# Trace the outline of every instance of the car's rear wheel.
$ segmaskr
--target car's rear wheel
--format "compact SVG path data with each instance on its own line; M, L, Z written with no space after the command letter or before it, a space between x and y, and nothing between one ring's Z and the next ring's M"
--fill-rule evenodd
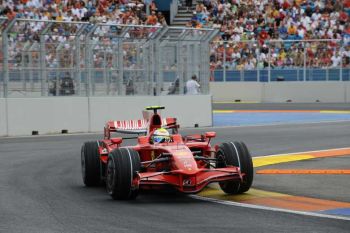
M109 155L106 172L106 185L107 191L113 199L134 199L138 194L139 189L138 184L135 184L134 179L137 175L140 169L141 164L140 159L138 152L132 149L126 148L114 149Z
M97 141L92 141L88 142L85 142L81 149L81 161L82 173L83 181L86 186L95 186L99 185L101 180L100 178L100 174L101 168L99 151L98 146L99 148L99 142Z
M244 173L243 180L241 181L235 181L237 180L219 182L220 187L225 193L232 194L236 194L243 193L249 190L252 184L253 180L253 165L251 156L247 147L243 142L231 142L227 143L222 143L219 148L216 154L217 161L216 163L216 167L221 168L229 166L229 165L239 167L242 173Z

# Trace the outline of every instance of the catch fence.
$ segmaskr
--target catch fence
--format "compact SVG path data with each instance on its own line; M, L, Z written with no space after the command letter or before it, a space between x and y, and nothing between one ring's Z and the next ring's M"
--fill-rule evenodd
M193 74L198 76L201 86L201 93L209 94L209 43L217 34L217 30L207 29L197 29L174 27L163 27L139 25L93 24L82 22L69 22L16 19L9 21L5 18L0 18L1 33L0 62L0 96L12 97L59 96L65 95L82 96L108 96L185 94L185 83Z
M237 81L260 82L283 81L350 81L350 50L349 41L335 40L273 40L262 43L255 41L242 41L236 42L212 41L211 46L210 61L211 81Z

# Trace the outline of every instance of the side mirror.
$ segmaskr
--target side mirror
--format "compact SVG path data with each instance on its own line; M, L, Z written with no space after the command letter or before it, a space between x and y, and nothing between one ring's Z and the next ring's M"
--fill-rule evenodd
M216 132L206 132L205 135L205 137L210 139L216 137Z
M120 137L115 137L117 138L112 138L110 139L113 144L121 144L122 142L122 138Z
M149 143L149 138L146 136L139 136L138 139L138 144L145 144Z

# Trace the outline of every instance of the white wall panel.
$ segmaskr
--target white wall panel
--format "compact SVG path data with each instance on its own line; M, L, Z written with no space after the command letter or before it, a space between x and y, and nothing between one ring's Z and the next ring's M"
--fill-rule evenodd
M285 102L289 100L293 102L316 102L316 101L332 103L333 102L345 102L345 84L340 82L318 82L314 81L312 82L280 82L266 83L264 86L264 94L262 102Z
M194 127L195 124L198 124L198 126L212 126L212 114L211 95L195 95L189 96L183 95L185 96L178 96L176 99L172 96L165 96L161 98L161 105L165 106L166 110L163 114L163 116L168 117L176 117L180 127Z
M39 131L39 134L43 134L60 133L62 129L66 129L70 132L87 132L88 128L88 103L87 98L53 97L55 98L8 98L8 112L9 136L22 135L31 135L32 131L35 130Z
M210 85L210 91L213 97L213 101L234 101L238 100L241 101L256 102L260 102L262 97L262 83L254 82L233 82L235 83L229 82L211 82Z
M350 102L350 84L347 82L339 82L335 81L323 82L311 81L313 82L281 82L259 83L220 82L212 82L210 85L214 101L233 101L238 100L245 101L268 102L285 102L289 100L293 102L316 102L316 101L332 103L333 102Z
M6 99L4 98L0 98L0 136L6 136L7 134L7 124L6 120L7 116L6 105Z

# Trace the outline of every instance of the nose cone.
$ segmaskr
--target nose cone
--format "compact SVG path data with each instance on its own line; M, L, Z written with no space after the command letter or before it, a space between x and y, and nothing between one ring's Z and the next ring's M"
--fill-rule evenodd
M187 148L186 149L179 151L174 151L173 154L174 165L178 168L176 169L182 170L184 174L189 174L187 175L194 174L198 171L198 169L197 164L195 160L191 151Z

